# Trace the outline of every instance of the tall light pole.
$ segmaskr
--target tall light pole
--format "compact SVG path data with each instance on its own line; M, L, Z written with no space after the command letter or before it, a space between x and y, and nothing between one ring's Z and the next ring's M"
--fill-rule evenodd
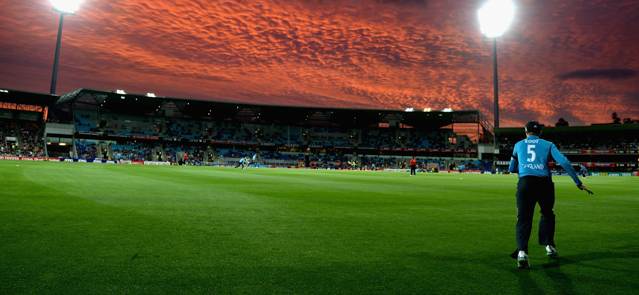
M495 128L499 128L498 88L497 61L497 44L496 39L502 35L510 24L514 15L514 6L510 0L491 0L478 11L481 33L487 38L492 38L494 47L494 108Z
M481 33L487 38L493 38L494 72L494 128L499 128L499 115L498 92L498 79L497 56L497 38L503 35L513 19L514 13L514 6L510 0L490 0L478 11ZM497 137L494 131L494 148L496 154L498 149L497 141Z
M57 74L62 33L64 14L73 14L77 11L82 0L50 0L53 6L53 10L60 12L60 18L59 29L57 39L56 49L54 63L51 85L50 94L55 94L57 81Z

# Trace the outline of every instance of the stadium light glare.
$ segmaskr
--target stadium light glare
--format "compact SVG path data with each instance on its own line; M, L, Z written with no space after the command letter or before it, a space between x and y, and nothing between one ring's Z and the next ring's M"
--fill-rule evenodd
M82 1L83 0L50 0L51 4L53 5L54 9L55 10L62 13L73 14L78 10Z
M412 108L406 108L405 112L412 112L415 110Z
M514 16L515 9L513 3L509 0L491 0L484 5L478 12L481 32L488 38L493 38L501 36L506 30L512 21Z
M116 90L116 93L119 94L126 94L125 91L121 90Z
M147 93L147 96L150 97L156 97L154 93Z
M451 112L454 110L451 108L446 108L442 111L445 112Z
M432 109L430 108L426 108L422 111L427 112L431 112Z

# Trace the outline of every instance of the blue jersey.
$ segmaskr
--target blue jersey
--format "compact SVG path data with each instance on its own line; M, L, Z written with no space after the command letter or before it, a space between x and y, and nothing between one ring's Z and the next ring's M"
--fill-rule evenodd
M252 159L254 163L256 160L257 155L254 155Z
M240 163L244 163L245 162L245 158L241 158L239 161Z
M538 136L532 135L516 144L513 151L509 168L511 172L519 173L519 177L525 176L546 177L551 177L549 162L551 157L564 168L578 186L582 184L570 162L557 148L554 144L548 141L541 139Z
M580 167L582 171L587 172L587 170L585 166L583 165L580 166Z

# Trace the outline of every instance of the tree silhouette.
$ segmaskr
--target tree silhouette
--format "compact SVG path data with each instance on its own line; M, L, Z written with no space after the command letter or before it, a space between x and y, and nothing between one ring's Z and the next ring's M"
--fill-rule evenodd
M614 125L615 124L621 124L621 118L619 118L616 112L613 112L612 117Z
M565 119L561 118L559 118L558 122L554 125L558 127L561 126L569 126L568 120L567 122Z

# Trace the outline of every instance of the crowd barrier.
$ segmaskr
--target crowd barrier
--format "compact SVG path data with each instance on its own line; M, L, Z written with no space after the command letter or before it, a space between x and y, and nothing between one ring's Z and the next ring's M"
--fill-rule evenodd
M170 165L170 162L143 161L125 161L121 160L119 161L115 160L93 159L87 159L65 158L55 158L33 157L7 156L0 156L0 160L9 160L32 161L39 161L62 162L67 162L90 163L95 163L118 164L126 164L149 165Z
M150 165L171 165L171 162L143 161L123 161L96 159L85 159L63 158L28 157L12 156L0 156L0 160L38 161L65 162L93 163L112 164ZM639 176L639 172L588 172L587 176L602 176L625 177ZM439 170L438 173L451 173L474 174L498 174L494 171L479 171L467 170L463 171L455 170ZM262 165L258 168L302 169L320 169L322 168L310 167L293 166L279 165ZM410 172L410 169L375 169L377 171L402 172ZM366 170L371 171L374 169L351 168L332 168L329 170ZM237 165L229 164L213 164L210 166L219 167L234 167ZM569 175L566 172L552 172L552 176L558 176Z

